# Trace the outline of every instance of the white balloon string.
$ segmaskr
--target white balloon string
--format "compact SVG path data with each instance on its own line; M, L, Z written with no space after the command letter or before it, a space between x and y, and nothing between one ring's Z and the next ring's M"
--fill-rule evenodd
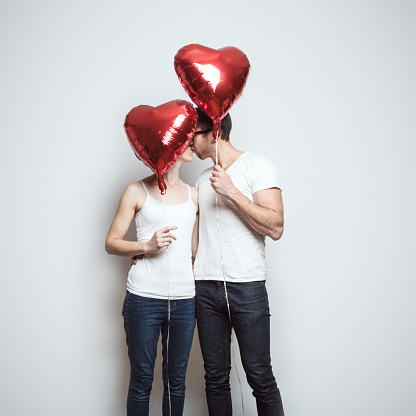
M218 199L218 195L219 194L215 193L216 209L216 213L218 234L219 244L220 257L223 279L228 315L230 323L231 329L231 341L232 359L239 383L243 415L245 415L244 401L243 396L242 390L242 386L238 370L235 359L235 352L233 338L233 330L229 302L227 288L225 276L223 259L221 243L220 231L219 214ZM217 136L216 145L216 165L218 165L218 138ZM235 329L234 331L234 337L235 335Z
M166 355L166 365L167 385L168 393L169 411L169 415L171 415L171 398L170 391L169 368L169 348L170 326L170 311L171 313L170 296L169 265L169 245L167 245L166 248L167 275L168 291L168 325L167 332ZM164 195L164 214L165 226L167 226L166 205L166 192Z
M218 165L218 139L217 137L215 144L216 142L216 163L214 164Z

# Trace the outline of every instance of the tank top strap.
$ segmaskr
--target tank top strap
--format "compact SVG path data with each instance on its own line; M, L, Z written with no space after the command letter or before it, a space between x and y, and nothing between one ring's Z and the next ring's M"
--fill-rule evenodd
M149 195L148 191L143 181L139 181L142 185L145 191L146 195Z
M189 200L193 199L191 197L191 189L189 185L187 183L189 195Z

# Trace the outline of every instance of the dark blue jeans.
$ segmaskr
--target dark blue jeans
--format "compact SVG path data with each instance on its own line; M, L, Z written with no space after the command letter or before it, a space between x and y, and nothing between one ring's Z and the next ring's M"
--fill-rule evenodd
M204 361L207 402L210 416L232 416L232 407L230 385L231 353L230 352L231 330L233 326L238 340L242 362L248 382L256 399L258 416L284 416L281 397L272 371L270 353L270 318L268 297L264 281L245 283L226 283L231 315L231 325L229 318L225 296L224 281L196 281L196 314L200 344Z
M162 353L163 357L162 370L164 389L163 402L162 407L164 416L181 416L183 412L185 392L185 376L195 328L195 299L171 300L169 339L169 345L167 349L168 328L168 301L138 296L127 292L123 307L124 327L125 327L131 371L127 403L127 416L149 416L149 399L152 387L155 361L157 353L157 348L160 332L162 336ZM169 413L168 374L170 391L171 413ZM169 355L167 360L167 350Z

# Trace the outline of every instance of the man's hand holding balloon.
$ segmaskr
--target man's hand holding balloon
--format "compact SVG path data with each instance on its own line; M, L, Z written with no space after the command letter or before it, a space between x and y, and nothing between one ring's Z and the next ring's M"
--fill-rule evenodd
M233 195L240 193L240 192L234 185L230 177L222 167L218 165L215 165L212 172L212 176L210 177L211 185L215 192L216 192L220 195L231 197Z

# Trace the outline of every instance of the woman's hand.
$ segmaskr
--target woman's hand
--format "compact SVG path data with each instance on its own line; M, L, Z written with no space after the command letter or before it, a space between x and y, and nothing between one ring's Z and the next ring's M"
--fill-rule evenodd
M176 240L176 236L169 232L170 231L179 228L175 226L168 226L156 231L150 240L146 242L146 247L145 249L147 253L151 252L155 252L161 249L162 247L170 245L172 243L172 239ZM131 261L130 270L133 265L137 264L137 259L142 259L145 255L137 255L132 257L131 256Z
M176 240L176 237L169 231L179 229L175 226L168 226L156 231L152 237L146 244L146 252L156 252L162 248L171 244L173 240Z

